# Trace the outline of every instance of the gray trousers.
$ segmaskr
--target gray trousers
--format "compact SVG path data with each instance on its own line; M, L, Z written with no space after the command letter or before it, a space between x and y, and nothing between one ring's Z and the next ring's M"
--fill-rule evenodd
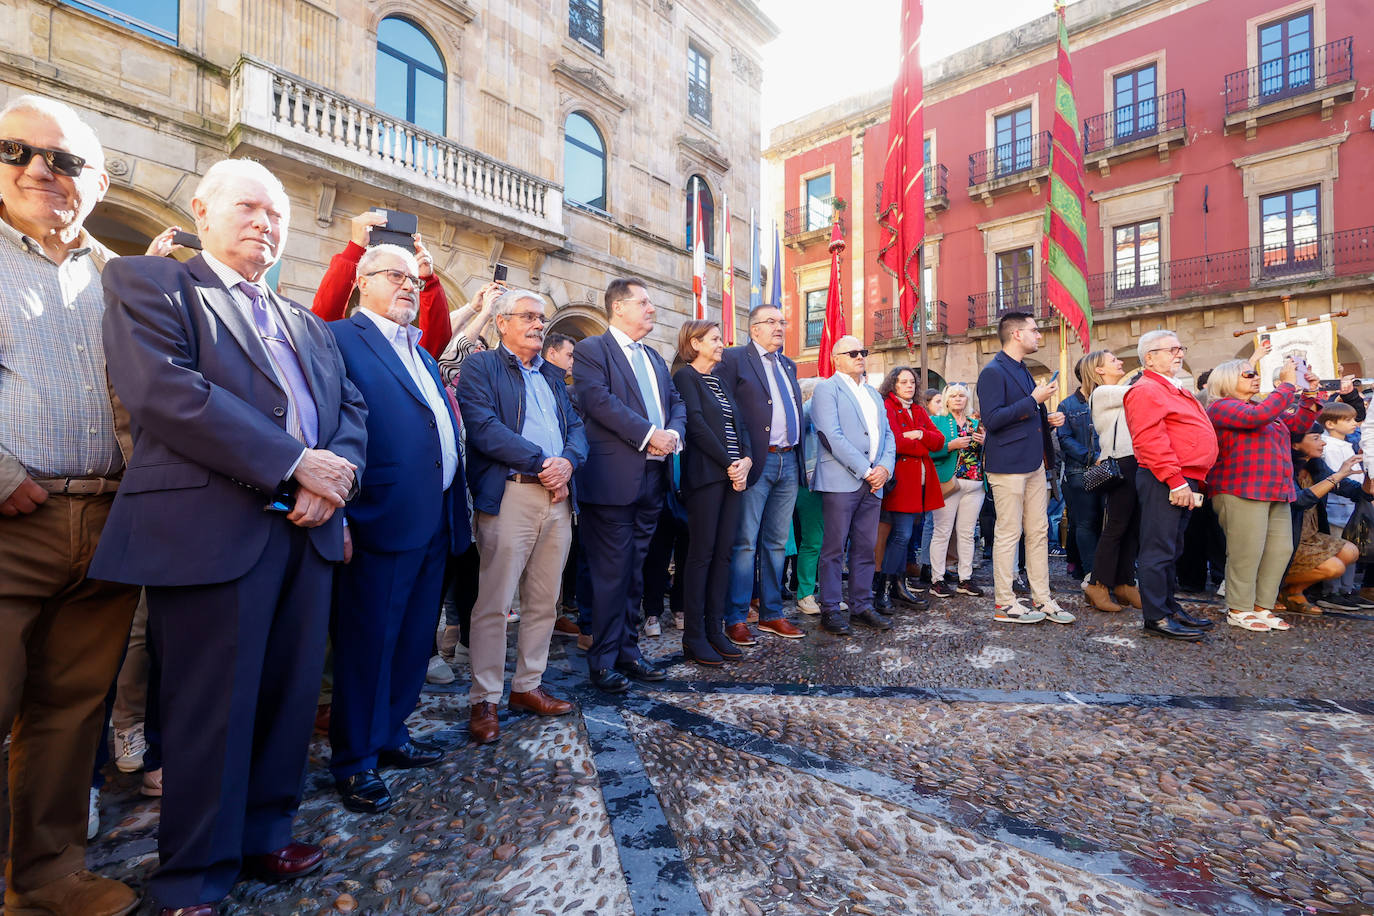
M824 528L818 567L818 600L823 612L838 613L842 599L842 574L847 540L849 563L849 589L848 604L852 615L873 609L872 582L875 570L875 545L881 506L881 498L872 493L867 484L851 492L820 492Z

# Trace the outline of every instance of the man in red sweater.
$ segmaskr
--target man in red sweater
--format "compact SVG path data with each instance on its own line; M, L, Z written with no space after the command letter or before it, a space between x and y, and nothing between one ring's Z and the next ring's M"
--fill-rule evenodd
M1137 459L1136 485L1140 503L1140 544L1136 573L1143 606L1144 630L1147 634L1198 642L1214 621L1189 615L1174 596L1175 564L1184 544L1184 534L1195 499L1218 453L1215 431L1203 408L1190 391L1175 382L1187 350L1172 331L1157 330L1144 333L1138 344L1138 355L1144 371L1125 396L1124 409Z
M368 246L370 229L386 223L386 213L366 210L351 219L351 240L344 250L333 257L313 300L311 310L324 321L334 321L346 317L349 299L354 288L358 263ZM443 352L451 336L449 309L445 292L433 269L433 261L418 233L414 236L419 275L423 282L417 323L422 335L418 345L437 359Z

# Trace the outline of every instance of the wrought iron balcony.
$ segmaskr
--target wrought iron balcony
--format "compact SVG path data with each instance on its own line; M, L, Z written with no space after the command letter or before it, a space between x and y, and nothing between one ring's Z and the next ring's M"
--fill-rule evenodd
M712 112L712 97L709 85L689 80L688 85L688 114L709 126L711 122Z
M838 221L841 234L845 234L846 226L843 212L836 212L834 208L835 197L821 201L813 201L809 204L786 211L784 222L784 240L790 244L802 237L814 233L824 233L828 234L832 221Z
M604 54L604 19L599 0L569 0L569 37L586 45L600 54Z
M992 196L996 193L1021 186L1026 183L1033 184L1048 175L1052 142L1050 133L1046 131L1034 135L969 154L969 193L971 197L981 197L990 205Z
M925 207L928 211L947 209L949 204L948 193L948 168L942 164L926 163L923 176ZM875 212L880 212L884 186L883 181L875 182L874 199Z
M900 306L872 312L872 342L875 347L897 345L906 346L906 329L900 314ZM948 333L948 304L941 299L933 303L926 301L925 306L927 335L941 337ZM917 336L913 320L913 339Z
M1052 310L1044 298L1044 283L1026 283L968 296L971 328L993 326L1006 312L1019 311L1031 313L1037 318L1043 319L1051 317Z
M812 348L819 347L825 322L824 318L819 319L811 319L805 322L805 338L802 345L806 348Z
M230 133L237 149L249 149L280 161L289 169L293 164L345 177L505 231L519 233L538 247L560 247L563 241L562 189L553 183L507 165L371 107L248 58L240 58L232 76L230 100L232 125Z
M1186 127L1186 100L1184 90L1180 89L1154 98L1145 99L1090 118L1083 122L1084 151L1089 161L1154 149L1159 145L1174 142L1183 143Z
M1294 52L1255 67L1230 73L1225 79L1225 125L1227 129L1244 124L1248 137L1253 137L1260 124L1320 109L1323 119L1330 118L1336 102L1353 99L1355 90L1353 37L1348 36L1315 48Z

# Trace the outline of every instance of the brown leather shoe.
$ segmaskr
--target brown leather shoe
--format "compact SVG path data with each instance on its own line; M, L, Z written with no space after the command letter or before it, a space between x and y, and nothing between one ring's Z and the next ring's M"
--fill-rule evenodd
M757 597L751 600L745 623L756 623L759 619L760 600Z
M482 744L492 743L499 738L499 722L495 704L488 702L480 702L470 707L469 730L470 739L473 743Z
M580 635L580 631L575 621L563 615L557 615L554 625L554 632L561 635L577 636Z
M781 617L773 620L763 621L756 626L761 633L767 633L784 638L795 639L803 638L805 633L785 618Z
M1116 599L1124 604L1137 609L1143 609L1142 600L1138 589L1136 585L1118 585L1113 588L1113 593Z
M526 712L541 716L553 716L562 715L572 712L574 708L572 703L554 697L541 686L527 692L511 692L508 707L512 712Z
M587 634L580 634L577 639L577 645L580 650L587 651L591 648L593 641L592 635Z
M311 873L319 868L324 860L324 850L317 845L293 841L281 849L265 854L245 857L243 867L245 872L263 881L274 882L295 879Z
M139 896L122 882L102 877L84 869L48 883L31 891L22 893L7 888L4 896L5 912L11 916L48 916L52 914L79 914L83 916L123 916L138 908Z
M727 638L733 643L738 646L753 646L757 645L757 641L749 630L745 623L737 623L725 627L724 631Z
M1092 582L1082 588L1082 589L1092 607L1100 611L1113 613L1122 611L1124 607L1112 601L1109 589L1104 585L1097 582Z
M174 908L162 908L159 916L218 916L219 910L215 904L198 904L190 907Z

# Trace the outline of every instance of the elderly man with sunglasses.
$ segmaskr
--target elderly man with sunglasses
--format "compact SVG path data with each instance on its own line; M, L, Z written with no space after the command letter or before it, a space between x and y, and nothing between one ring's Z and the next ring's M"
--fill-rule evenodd
M109 187L101 145L92 130L68 106L35 96L20 96L0 112L0 304L0 720L11 739L8 762L10 815L5 911L80 916L108 916L132 911L139 899L128 887L85 870L88 792L104 711L104 697L116 674L138 598L137 588L91 578L88 566L107 519L125 462L125 433L108 389L101 325L104 310L100 273L111 254L85 231L82 223Z
M330 721L331 771L345 808L364 814L389 809L393 799L378 767L408 768L436 765L444 754L438 747L411 738L404 721L416 706L432 650L447 560L465 551L471 541L456 415L443 389L436 360L420 345L421 331L414 326L423 286L414 252L384 243L364 251L356 266L360 308L350 317L329 323L349 377L368 405L366 459L358 496L347 506L346 563L337 569L330 628L334 667L333 708Z

